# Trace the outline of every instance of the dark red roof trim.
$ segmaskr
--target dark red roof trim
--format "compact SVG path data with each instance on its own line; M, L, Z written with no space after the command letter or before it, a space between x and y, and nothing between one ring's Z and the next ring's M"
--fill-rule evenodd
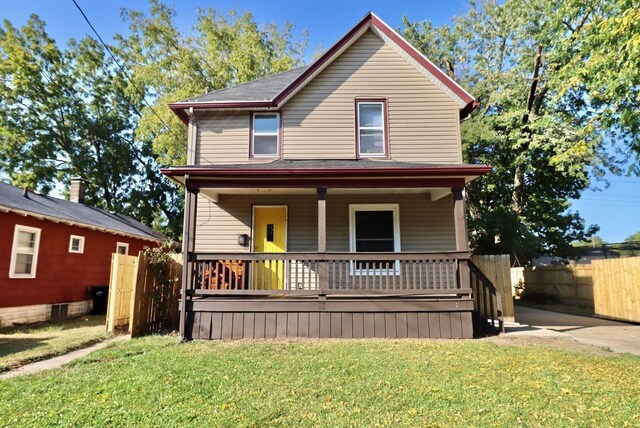
M196 188L315 188L319 187L334 188L439 188L465 187L465 178L456 177L442 178L370 178L340 178L318 177L294 177L288 180L280 179L252 177L253 179L244 180L234 177L213 180L209 178L192 178L188 180L189 185Z
M342 178L353 177L359 178L372 177L451 177L478 176L490 172L493 167L485 165L459 165L455 166L443 166L402 168L398 167L378 168L325 168L321 169L297 168L249 168L245 169L237 168L213 168L179 167L160 169L163 174L173 177L182 176L188 174L192 177L216 177L273 178L293 176L298 177L324 177L329 176Z
M287 87L271 101L263 101L257 102L253 101L229 103L200 103L196 102L186 103L172 103L168 106L177 114L184 123L188 123L188 116L184 110L192 107L197 109L214 108L242 108L275 107L293 92L321 67L359 32L370 23L400 46L404 51L425 68L467 104L460 112L461 119L469 115L478 105L475 100L448 76L421 54L386 24L378 18L370 11L366 16Z

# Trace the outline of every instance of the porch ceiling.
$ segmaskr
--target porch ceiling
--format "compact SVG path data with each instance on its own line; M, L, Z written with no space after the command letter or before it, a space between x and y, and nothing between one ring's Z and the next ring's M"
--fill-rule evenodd
M217 202L220 195L316 195L316 188L262 188L258 187L252 188L205 188L200 188L200 193L212 201ZM428 198L433 201L443 198L451 193L451 188L328 188L326 194L335 195L366 194L423 194Z

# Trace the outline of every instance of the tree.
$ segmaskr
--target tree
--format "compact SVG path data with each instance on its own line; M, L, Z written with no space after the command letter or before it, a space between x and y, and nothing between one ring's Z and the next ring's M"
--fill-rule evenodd
M139 108L124 93L124 76L96 40L87 37L80 41L70 40L67 50L61 50L46 32L44 22L33 15L22 29L14 28L7 20L0 32L0 75L3 82L0 86L0 171L8 176L13 184L22 185L47 193L60 183L67 185L74 175L87 179L86 203L110 211L129 214L143 222L171 234L171 219L175 218L175 208L162 203L170 187L159 175L152 153L144 144L135 140L133 134L136 124L135 111Z
M215 9L207 8L197 10L195 30L192 34L181 34L175 23L176 11L158 0L150 0L150 16L135 10L122 10L122 17L129 25L129 35L117 37L119 55L130 70L136 87L143 89L145 94L151 101L152 107L143 108L136 135L139 139L151 141L158 161L164 165L184 164L186 160L186 128L166 105L208 91L220 89L290 69L302 64L302 58L306 44L306 32L296 37L293 24L286 23L282 26L270 24L260 27L249 12L239 14L232 10L228 15L220 15Z
M199 10L193 34L181 34L174 23L175 11L156 0L151 0L150 17L136 11L123 11L123 18L131 25L129 34L115 36L115 44L105 47L95 38L87 37L80 41L71 40L66 49L61 49L46 32L44 22L34 15L23 28L16 29L6 20L0 30L0 175L6 175L14 185L26 185L45 194L61 184L66 186L72 176L81 176L88 181L86 199L88 204L116 212L130 215L176 239L180 239L182 226L182 190L159 173L159 167L185 163L186 129L165 104L202 93L206 88L217 89L287 69L300 64L306 36L295 42L292 24L258 26L250 14L221 16L213 9Z
M594 73L594 54L589 47L618 47L624 57L636 58L640 44L627 43L636 37L602 35L596 30L604 25L613 26L620 15L628 17L631 2L620 0L609 2L575 0L530 2L523 0L508 0L501 4L491 1L471 2L469 12L456 19L453 25L436 28L429 22L404 22L406 37L451 76L471 91L480 103L480 108L462 125L464 158L468 162L494 165L494 172L471 183L468 187L469 226L474 250L480 253L510 253L524 263L536 254L547 253L563 256L572 254L571 242L584 240L597 231L597 226L586 227L578 212L569 211L569 199L578 198L594 177L601 175L604 169L617 169L616 160L604 150L607 137L624 132L627 151L636 144L638 120L636 108L626 99L636 97L639 81L634 73L621 66L597 78L571 79L566 77ZM635 81L635 87L625 93L615 82L622 74L626 83ZM617 124L603 112L616 109L615 115L628 120ZM605 98L599 95L602 85L618 89L607 90Z
M640 231L637 232L625 238L624 242L629 242L640 243Z

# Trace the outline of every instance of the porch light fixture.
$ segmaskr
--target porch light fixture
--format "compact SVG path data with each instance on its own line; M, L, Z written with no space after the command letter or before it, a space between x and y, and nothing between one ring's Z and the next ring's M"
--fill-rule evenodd
M238 237L238 245L244 247L248 246L250 238L249 235L245 234L239 234Z

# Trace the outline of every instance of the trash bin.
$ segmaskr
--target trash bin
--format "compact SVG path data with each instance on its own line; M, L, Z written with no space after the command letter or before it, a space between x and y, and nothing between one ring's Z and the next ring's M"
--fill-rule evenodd
M91 315L102 315L106 314L107 310L108 298L108 285L93 285L88 287L88 293L90 297L93 301L93 308L90 312Z

